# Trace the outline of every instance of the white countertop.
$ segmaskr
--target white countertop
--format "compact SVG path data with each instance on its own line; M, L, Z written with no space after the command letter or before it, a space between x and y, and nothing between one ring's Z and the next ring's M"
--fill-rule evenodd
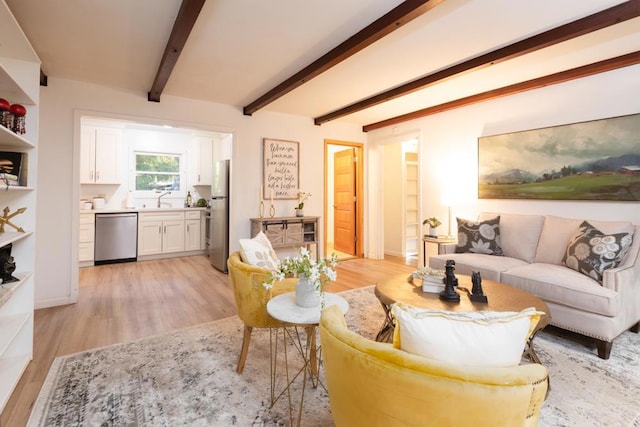
M165 207L160 208L152 207L146 207L148 208L114 209L107 208L105 209L92 209L80 210L80 214L105 213L116 213L139 212L157 212L180 211L203 211L207 208L203 207L181 207L183 208Z

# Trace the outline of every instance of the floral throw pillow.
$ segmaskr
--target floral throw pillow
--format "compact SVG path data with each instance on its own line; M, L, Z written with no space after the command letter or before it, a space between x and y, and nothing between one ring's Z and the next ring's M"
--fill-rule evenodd
M570 240L563 258L563 264L572 269L588 276L601 283L604 271L607 269L614 268L621 262L631 246L633 239L632 235L628 233L605 234L594 227L587 221L583 221L578 230Z
M478 222L457 218L458 228L458 241L455 252L458 253L468 253L466 252L501 256L503 253L500 242L500 216Z

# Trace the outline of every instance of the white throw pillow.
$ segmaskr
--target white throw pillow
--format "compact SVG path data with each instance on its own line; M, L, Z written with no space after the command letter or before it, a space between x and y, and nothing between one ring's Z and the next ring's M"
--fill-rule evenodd
M393 346L408 352L458 365L494 367L504 367L515 366L520 363L526 342L537 324L541 314L532 307L519 312L497 312L491 311L461 312L421 309L397 303L391 308L396 321Z
M262 268L270 270L275 270L277 267L278 259L267 236L261 231L257 235L250 239L239 239L241 260L246 263Z

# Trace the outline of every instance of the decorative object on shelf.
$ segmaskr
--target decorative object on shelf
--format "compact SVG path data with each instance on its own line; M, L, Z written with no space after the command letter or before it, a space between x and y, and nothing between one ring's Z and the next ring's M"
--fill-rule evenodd
M455 289L458 284L458 279L454 276L455 264L455 260L447 260L445 264L445 288L440 294L440 299L451 302L460 302L460 296Z
M264 217L264 205L265 207L264 200L264 189L263 185L260 186L259 195L259 217L262 218Z
M25 212L27 207L19 208L14 213L9 214L10 210L9 207L5 207L3 211L4 215L0 219L0 233L4 233L5 229L5 224L11 226L19 232L25 232L23 228L12 223L10 220L14 217Z
M5 99L0 98L0 124L8 129L12 129L13 125L13 115L10 111L10 103Z
M429 237L437 237L437 228L442 224L440 220L436 217L434 216L424 220L422 224L425 225L429 224Z
M206 199L202 198L199 198L196 203L198 207L207 207L207 203Z
M15 262L13 256L11 256L12 244L8 244L1 248L0 249L0 284L8 283L20 280L12 275L16 268Z
M336 281L337 274L334 268L338 263L337 255L334 253L327 259L321 259L317 261L311 258L311 254L309 250L303 247L299 251L299 257L292 258L288 256L282 260L279 260L275 271L271 272L268 279L263 285L269 290L274 282L282 280L286 277L297 277L300 279L296 288L296 304L302 307L314 307L320 304L320 300L322 296L322 287L330 281ZM309 291L309 285L317 298L308 295Z
M7 187L25 185L26 181L26 172L23 177L23 166L26 162L27 154L18 152L5 152L3 150L0 154L0 177Z
M25 134L26 130L25 123L26 109L23 105L19 104L12 104L10 107L10 112L14 115L13 124L11 129L14 133L21 134L19 135Z
M270 196L270 208L269 213L270 211L270 216L272 219L275 215L275 207L273 203L273 189L271 189Z
M469 297L472 302L488 303L487 297L483 291L481 282L482 282L481 276L479 271L475 272L472 272L472 288L471 293Z
M311 193L307 193L299 190L298 192L298 196L297 197L298 203L295 208L296 216L297 217L302 217L304 216L304 212L303 210L304 206L304 202L310 198L311 197Z

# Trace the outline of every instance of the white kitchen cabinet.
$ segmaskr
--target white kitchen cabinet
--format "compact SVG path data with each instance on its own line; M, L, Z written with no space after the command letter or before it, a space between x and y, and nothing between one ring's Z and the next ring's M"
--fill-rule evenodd
M120 184L119 179L119 156L122 134L120 129L87 125L82 125L81 132L80 163L80 184Z
M33 325L35 280L33 272L35 267L35 237L36 197L35 181L27 175L23 185L0 190L0 203L14 213L18 208L27 207L25 212L12 218L12 222L21 227L25 232L20 232L5 224L5 232L0 234L0 248L7 248L11 243L11 254L14 258L16 269L11 275L19 280L0 284L0 413L3 410L15 387L33 356ZM25 134L19 135L5 128L0 128L0 145L3 151L25 153L22 167L26 170L37 171L38 114L40 61L5 2L0 2L0 12L3 37L0 52L0 96L12 104L22 104L28 110L25 119Z
M192 212L187 210L185 217L185 251L190 251L199 250L203 248L202 244L203 240L202 235L202 230L201 211Z
M196 160L194 173L190 174L190 181L191 185L204 185L208 186L212 184L213 168L212 169L213 161L213 142L211 138L203 137L196 137L195 139L197 146L197 151L198 155Z
M184 211L164 211L162 212L145 212L139 213L138 228L138 256L152 255L177 252L181 252L185 250L185 215Z
M165 220L163 223L163 230L162 253L181 252L185 250L185 235L184 231L185 227L185 220Z
M92 211L91 213L80 213L79 230L79 261L81 262L94 260L94 250L95 228L95 215Z

